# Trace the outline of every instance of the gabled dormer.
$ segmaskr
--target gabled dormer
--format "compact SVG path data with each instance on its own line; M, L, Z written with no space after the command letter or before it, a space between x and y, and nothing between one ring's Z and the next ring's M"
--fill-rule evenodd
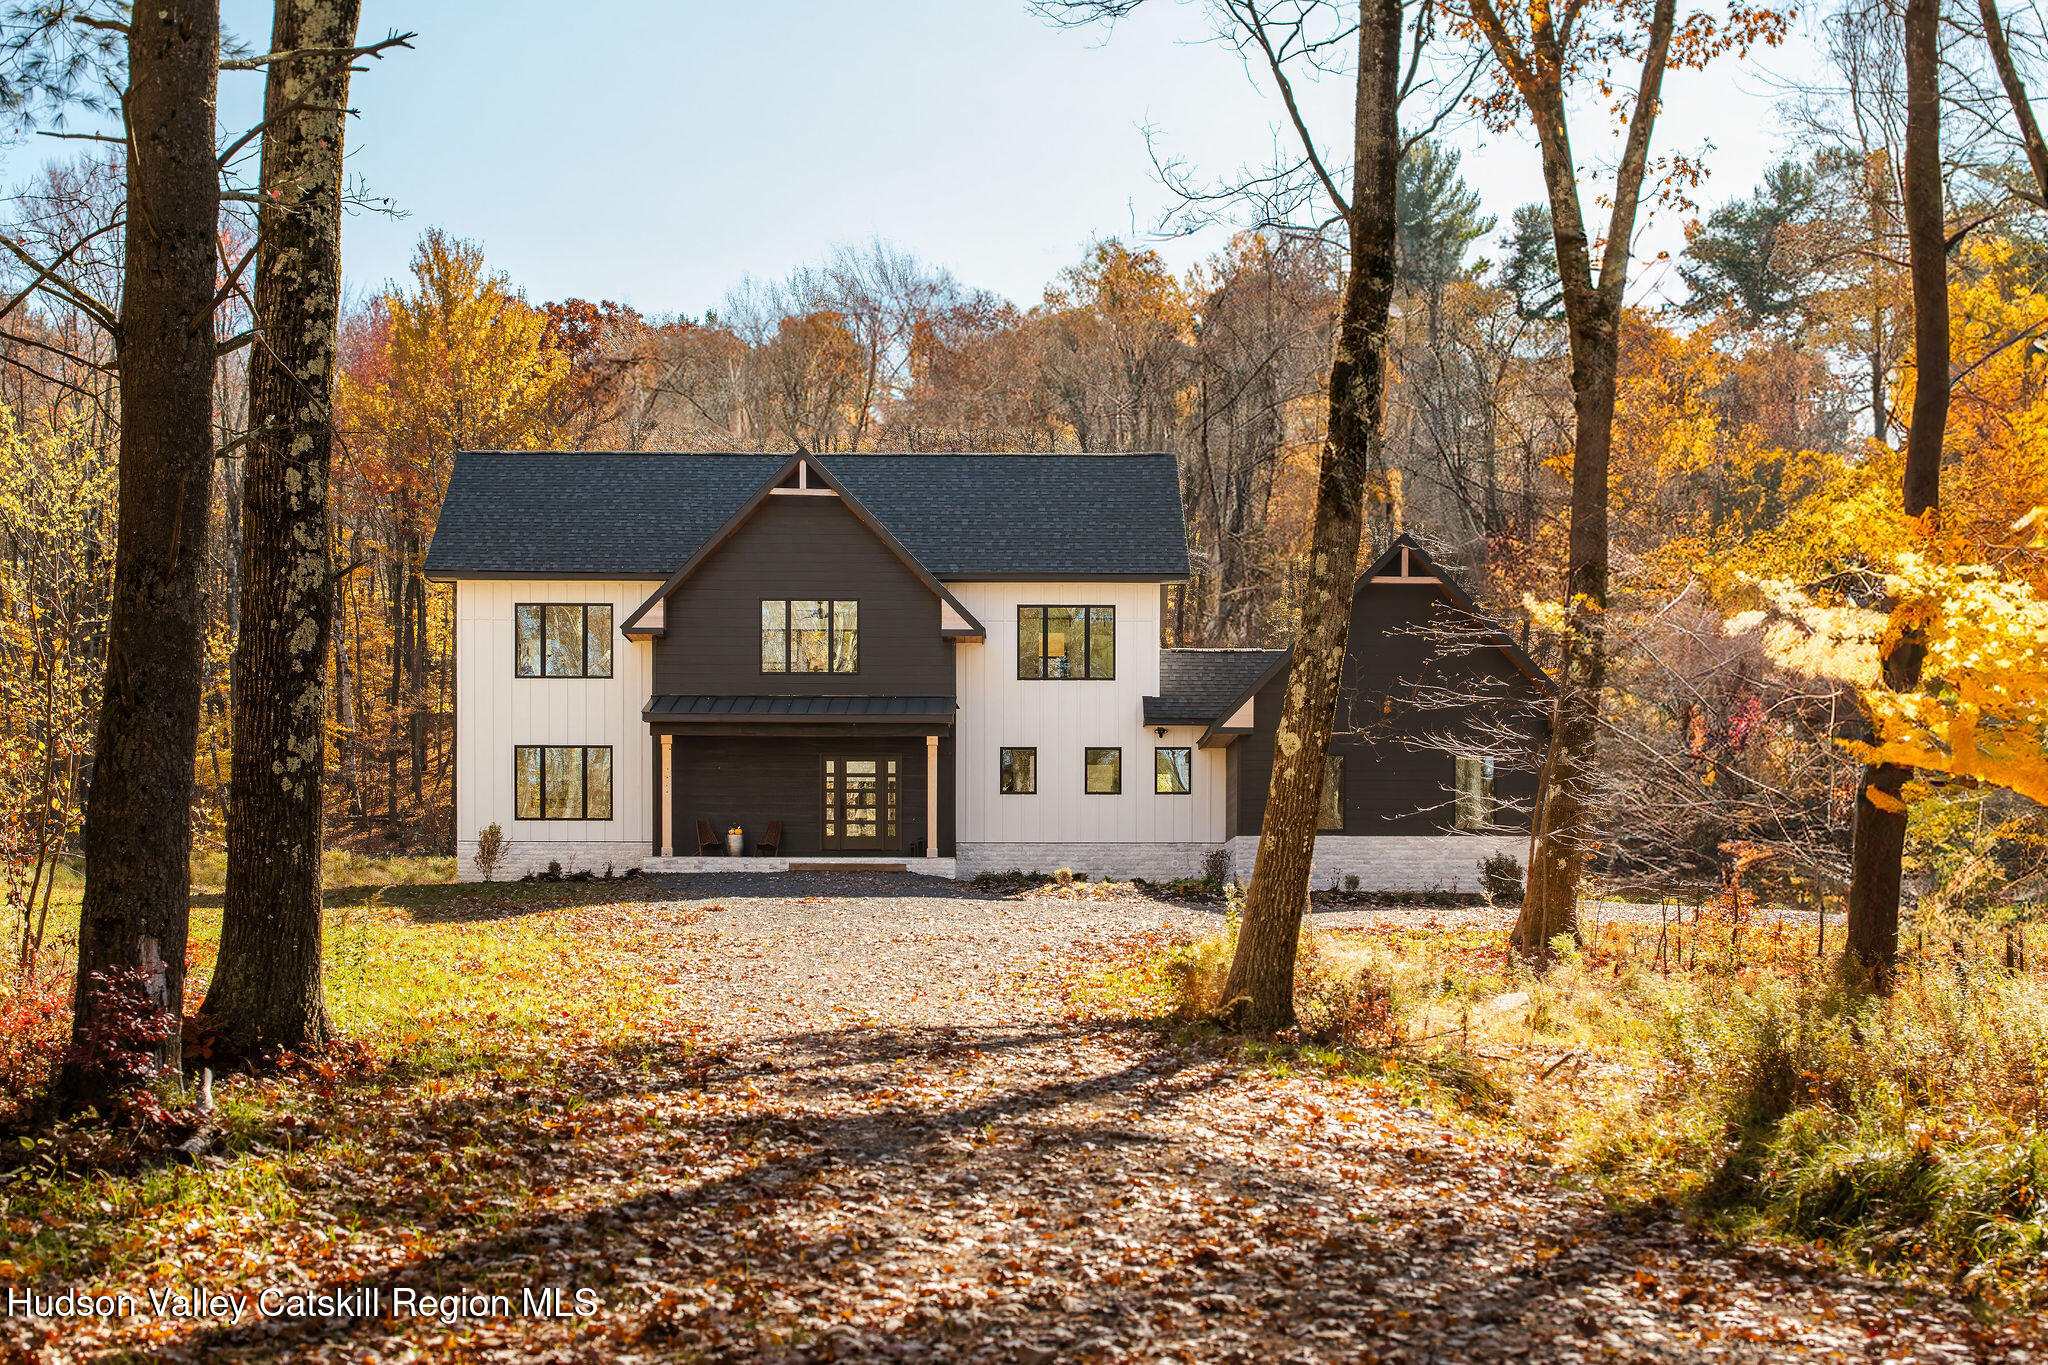
M692 550L671 575L621 626L625 636L653 641L656 695L784 695L951 696L955 645L983 639L982 623L813 454L799 453L784 461L727 521Z

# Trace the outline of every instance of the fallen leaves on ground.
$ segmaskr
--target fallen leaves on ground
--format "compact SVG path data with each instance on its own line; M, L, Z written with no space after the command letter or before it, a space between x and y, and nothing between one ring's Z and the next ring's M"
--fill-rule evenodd
M462 955L444 1021L472 1043L418 1064L395 1042L374 1073L325 1081L298 1075L228 1086L232 1154L128 1186L44 1200L38 1227L10 1200L4 1253L69 1241L68 1270L38 1282L137 1293L150 1286L403 1288L505 1295L511 1316L327 1316L239 1325L147 1317L44 1331L4 1319L0 1331L28 1359L576 1361L933 1360L2029 1360L2032 1323L1981 1326L1955 1307L1774 1253L1724 1249L1667 1220L1615 1216L1515 1149L1450 1128L1376 1081L1262 1071L1091 1009L1075 986L1216 920L1161 902L982 898L918 878L792 876L670 883L671 898L465 918L441 946ZM493 976L492 942L525 973L539 961L556 1016L488 1027L474 1016L513 985ZM568 1316L520 1316L524 1293L565 1290ZM624 1028L616 1004L638 994L643 1023ZM573 1294L586 1288L597 1309L577 1317Z

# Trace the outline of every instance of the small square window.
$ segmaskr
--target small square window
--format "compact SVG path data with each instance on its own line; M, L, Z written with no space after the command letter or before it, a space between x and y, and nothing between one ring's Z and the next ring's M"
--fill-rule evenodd
M1121 794L1121 748L1087 748L1085 752L1085 793L1090 794Z
M1003 747L999 750L1000 762L999 789L1001 794L1036 794L1036 749L1032 747Z
M1192 750L1188 747L1157 747L1155 751L1155 794L1189 794L1191 789Z

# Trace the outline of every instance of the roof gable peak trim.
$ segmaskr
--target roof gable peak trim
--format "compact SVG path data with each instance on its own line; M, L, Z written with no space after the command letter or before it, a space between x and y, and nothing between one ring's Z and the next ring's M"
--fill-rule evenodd
M662 628L641 622L716 553L760 510L772 493L821 491L836 498L941 601L943 637L954 639L982 639L986 634L980 622L901 542L810 453L800 452L789 457L722 526L704 541L674 573L630 615L620 628L622 634L651 636L663 632ZM801 488L783 488L793 475L801 482ZM943 620L949 607L960 624ZM815 491L810 484L814 474L823 486Z
M836 497L840 495L831 487L825 486L813 487L809 480L811 465L809 456L800 452L796 467L794 484L785 478L769 491L772 496L807 496Z
M1353 599L1373 585L1389 583L1428 584L1440 591L1451 603L1492 633L1494 645L1506 653L1513 664L1540 687L1554 696L1557 684L1505 629L1479 611L1475 601L1436 566L1426 551L1406 533L1399 534L1354 584ZM1241 695L1224 715L1234 718L1238 710L1291 665L1294 650L1291 643ZM1199 743L1206 748L1229 733L1227 721L1213 722ZM1385 571L1399 566L1400 576L1389 575Z
M1474 599L1435 563L1427 551L1406 532L1398 534L1369 569L1354 584L1354 598L1374 584L1432 585L1451 603L1492 635L1492 644L1506 654L1512 664L1545 691L1555 696L1556 684L1538 662L1502 626L1480 611ZM1399 576L1388 573L1398 565Z

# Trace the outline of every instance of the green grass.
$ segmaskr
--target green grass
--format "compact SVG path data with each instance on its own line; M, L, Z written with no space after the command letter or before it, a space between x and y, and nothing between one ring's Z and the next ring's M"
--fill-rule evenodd
M127 1281L182 1258L247 1246L258 1269L319 1254L291 1241L310 1226L349 1231L414 1248L458 1222L464 1234L526 1217L554 1196L531 1151L559 1129L607 1125L589 1091L589 1077L685 1065L693 1047L675 1014L672 953L677 914L633 903L633 883L465 885L407 881L339 887L328 895L326 958L330 1012L348 1048L272 1075L223 1077L217 1086L218 1159L194 1169L145 1155L92 1118L12 1134L0 1148L0 1284L42 1279ZM188 1010L201 998L218 943L219 913L202 893L193 912ZM169 1081L159 1091L175 1107L192 1093ZM620 1130L645 1133L648 1121L637 1118ZM69 962L51 962L52 977L66 976Z
M456 882L456 860L451 856L378 856L331 849L324 851L322 863L323 883L329 890L444 884ZM191 880L195 891L219 892L225 885L226 857L224 851L196 851L192 860Z

